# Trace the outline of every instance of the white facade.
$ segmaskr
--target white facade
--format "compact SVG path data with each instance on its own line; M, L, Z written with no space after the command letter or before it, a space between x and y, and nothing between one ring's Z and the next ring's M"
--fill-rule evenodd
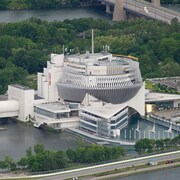
M35 126L38 127L42 125L48 125L48 126L58 130L59 129L61 129L73 127L79 127L79 121L78 112L78 108L76 109L72 108L72 105L70 104L63 104L60 102L55 102L53 103L48 103L36 104L34 107L34 117L36 120ZM75 113L75 115L72 114Z
M60 129L72 127L83 127L83 123L87 125L85 130L88 130L88 125L97 128L94 132L101 136L109 137L113 134L119 135L119 130L127 125L129 108L133 108L137 112L143 116L144 114L145 97L144 86L141 80L141 76L139 70L138 62L134 62L130 59L114 59L112 63L112 54L98 54L77 56L71 56L66 59L62 53L61 55L55 54L51 54L51 61L47 61L47 68L43 68L43 73L38 73L38 85L37 96L33 89L18 85L9 85L8 90L8 103L12 105L3 111L10 112L17 116L19 120L24 122L29 120L31 116L36 120L36 126L38 127L43 124L46 124L56 129ZM71 96L77 98L81 97L81 93L82 89L76 89L77 97L73 88L67 88L66 83L63 93L58 87L58 83L62 80L69 83L76 84L80 87L85 88L82 94L85 93L82 97L82 101L67 101L62 97L66 97L67 94ZM63 75L66 71L75 78L65 77L66 73ZM135 80L137 81L137 86L132 90ZM131 71L128 70L134 67L137 71ZM61 114L67 114L66 118ZM102 99L101 92L104 93ZM99 95L96 97L96 92ZM122 96L123 93L126 97ZM79 109L80 111L80 118L79 115ZM131 92L128 94L125 92ZM115 104L112 102L116 101Z
M48 102L51 102L58 101L59 96L58 93L57 87L57 83L62 73L62 69L64 60L64 55L51 54L51 59L50 63L48 60L47 64L47 68L44 68L44 69L43 73L38 73L38 96L42 97L43 98Z
M91 132L100 136L108 137L113 136L119 136L120 134L120 130L126 126L127 126L128 122L128 118L130 117L129 110L130 109L132 108L142 116L144 116L145 112L145 92L144 85L143 85L136 95L133 98L126 102L121 104L116 105L108 103L103 103L99 101L95 100L90 96L89 95L89 100L87 95L86 97L89 101L89 105L87 106L81 107L80 112L80 128Z
M11 100L7 101L0 101L0 118L5 117L14 117L19 115L19 102L15 100Z
M18 118L20 120L24 122L28 121L29 119L29 115L31 116L33 115L34 97L34 90L29 88L23 87L25 86L15 85L9 85L8 88L8 100L12 101L13 100L17 101L19 105Z

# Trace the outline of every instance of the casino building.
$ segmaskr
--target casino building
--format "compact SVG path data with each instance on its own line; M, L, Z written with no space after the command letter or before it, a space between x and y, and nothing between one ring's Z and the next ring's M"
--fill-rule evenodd
M128 120L131 115L135 113L138 113L143 116L145 108L145 94L144 85L139 68L139 64L137 60L131 57L121 56L114 56L108 52L96 53L90 53L88 52L84 54L67 55L61 54L51 54L50 61L47 62L47 66L42 73L38 73L37 79L38 83L37 93L32 89L18 85L9 85L8 90L8 101L0 103L1 109L4 109L1 115L9 115L16 116L19 120L24 122L30 119L34 121L34 126L39 127L44 125L49 126L55 129L77 128L83 131L102 137L108 138L112 136L117 136L120 134L120 130L128 124ZM3 103L8 103L5 109Z
M58 100L61 106L66 106L61 114L66 112L66 116L59 115L61 120L49 121L48 119L48 124L58 124L58 127L53 126L54 128L61 127L61 122L65 117L67 121L78 116L78 124L76 127L86 131L100 136L107 137L113 136L119 134L120 129L127 125L129 117L134 113L138 113L143 116L144 114L144 93L144 84L142 81L138 62L128 57L115 57L111 54L106 52L102 53L97 53L91 54L87 52L86 54L66 55L68 56L53 54L51 56L51 61L47 63L47 68L44 69L44 73L38 73L38 96L43 97L48 102L53 102ZM35 113L37 120L41 121L37 111ZM42 104L35 107L43 109ZM70 121L68 127L72 127ZM52 115L52 117L57 117L57 115Z

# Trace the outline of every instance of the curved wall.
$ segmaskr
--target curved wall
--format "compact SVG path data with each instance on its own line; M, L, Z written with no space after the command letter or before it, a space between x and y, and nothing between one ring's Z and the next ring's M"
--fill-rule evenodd
M5 101L0 101L0 118L13 117L19 116L19 107L20 109L19 104L19 102L15 100L9 100Z
M59 93L61 98L68 101L78 102L82 102L84 100L86 93L87 93L100 100L108 103L117 104L122 103L129 100L130 99L134 96L135 96L138 91L143 84L142 82L133 82L130 77L131 77L130 74L117 75L103 76L88 76L64 72L63 75L57 85Z

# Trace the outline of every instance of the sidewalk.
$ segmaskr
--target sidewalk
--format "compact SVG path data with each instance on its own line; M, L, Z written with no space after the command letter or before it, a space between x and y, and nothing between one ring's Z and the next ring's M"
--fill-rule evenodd
M180 162L178 162L176 163L168 164L153 166L148 167L140 169L135 169L134 167L134 170L130 170L125 172L116 173L102 176L98 177L92 177L92 176L88 178L89 177L85 177L86 180L112 180L112 178L122 177L124 176L128 176L136 174L141 174L147 172L158 170L166 168L173 167L177 165L180 165ZM84 179L83 177L82 179Z

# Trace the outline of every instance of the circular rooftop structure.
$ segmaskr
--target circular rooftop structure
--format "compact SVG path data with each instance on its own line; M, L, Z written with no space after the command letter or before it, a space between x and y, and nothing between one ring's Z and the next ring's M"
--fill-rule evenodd
M99 53L95 54L91 54L87 53L82 55L74 55L65 57L64 65L63 70L63 74L58 83L58 89L60 97L66 101L77 102L82 102L87 94L91 95L99 100L109 103L115 104L119 104L127 101L134 97L140 88L143 84L139 68L139 63L127 57L113 57L112 54L106 53L103 54Z

